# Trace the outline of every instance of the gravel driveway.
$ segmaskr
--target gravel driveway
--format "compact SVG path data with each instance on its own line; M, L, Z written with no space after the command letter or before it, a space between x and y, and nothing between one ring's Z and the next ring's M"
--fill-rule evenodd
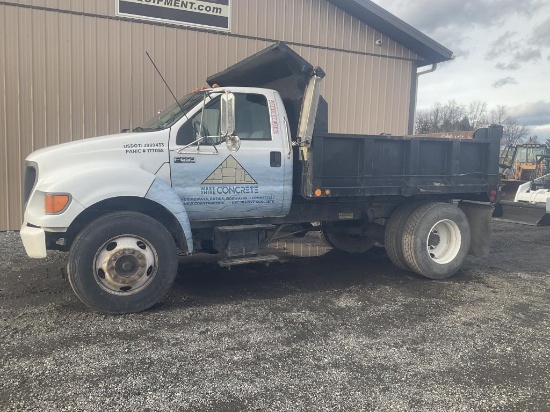
M27 259L17 233L0 233L0 356L0 410L7 411L177 411L331 411L550 411L550 226L542 229L494 221L492 254L486 259L469 258L463 270L448 281L430 281L394 268L385 256L351 256L330 251L322 256L301 258L281 252L284 262L269 267L249 266L221 270L212 256L202 255L182 259L177 281L166 300L145 313L119 316L92 313L75 297L63 273L67 255L52 252L46 260Z

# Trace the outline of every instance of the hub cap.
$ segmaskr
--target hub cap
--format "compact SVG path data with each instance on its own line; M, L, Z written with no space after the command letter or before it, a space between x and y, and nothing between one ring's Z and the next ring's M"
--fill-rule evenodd
M459 253L461 245L461 233L456 223L450 220L441 220L434 225L430 231L427 240L427 250L429 255L433 261L439 264L446 264L452 261Z
M112 238L101 246L95 257L94 262L94 275L97 283L105 290L110 293L127 295L136 293L148 285L157 274L158 262L158 257L156 251L149 242L136 236L128 235Z

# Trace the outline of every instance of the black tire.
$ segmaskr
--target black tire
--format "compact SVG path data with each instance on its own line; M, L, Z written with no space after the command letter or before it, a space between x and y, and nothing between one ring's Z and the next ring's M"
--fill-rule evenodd
M115 212L103 216L92 222L79 233L71 247L68 266L68 278L75 293L85 304L95 311L116 314L139 312L149 308L163 298L172 285L177 273L178 262L176 245L171 235L163 225L146 215L134 212Z
M354 235L343 233L338 233L330 232L330 224L324 223L322 225L322 233L325 240L331 247L339 251L350 253L364 253L371 249L376 243L372 238L366 236Z
M404 258L402 245L403 233L406 223L411 214L422 204L420 203L414 202L399 206L392 214L386 226L384 243L388 256L394 265L403 270L407 271L411 271L411 269Z
M470 227L467 217L458 207L447 203L428 203L419 207L411 214L406 223L403 234L403 255L408 265L414 272L431 279L445 279L450 277L459 270L468 254L470 245Z

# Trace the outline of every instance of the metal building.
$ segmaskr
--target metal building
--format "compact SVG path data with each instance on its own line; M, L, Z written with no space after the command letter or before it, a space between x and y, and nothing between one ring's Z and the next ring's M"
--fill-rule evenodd
M0 230L18 230L22 221L21 171L24 158L31 152L46 146L115 132L140 124L171 103L171 97L144 54L148 51L177 95L183 95L205 83L207 77L280 40L284 41L307 60L322 67L327 73L322 93L329 106L329 132L376 134L382 133L405 134L412 132L418 68L451 59L450 51L368 0L24 0L0 1Z

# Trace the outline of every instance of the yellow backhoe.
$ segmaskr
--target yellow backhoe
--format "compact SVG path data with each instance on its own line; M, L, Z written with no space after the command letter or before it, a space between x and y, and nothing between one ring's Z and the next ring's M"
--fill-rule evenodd
M500 162L501 186L501 198L505 200L514 200L518 187L523 184L550 172L545 169L545 162L537 162L537 157L550 153L547 146L542 144L525 143L513 146L507 146L501 151Z

